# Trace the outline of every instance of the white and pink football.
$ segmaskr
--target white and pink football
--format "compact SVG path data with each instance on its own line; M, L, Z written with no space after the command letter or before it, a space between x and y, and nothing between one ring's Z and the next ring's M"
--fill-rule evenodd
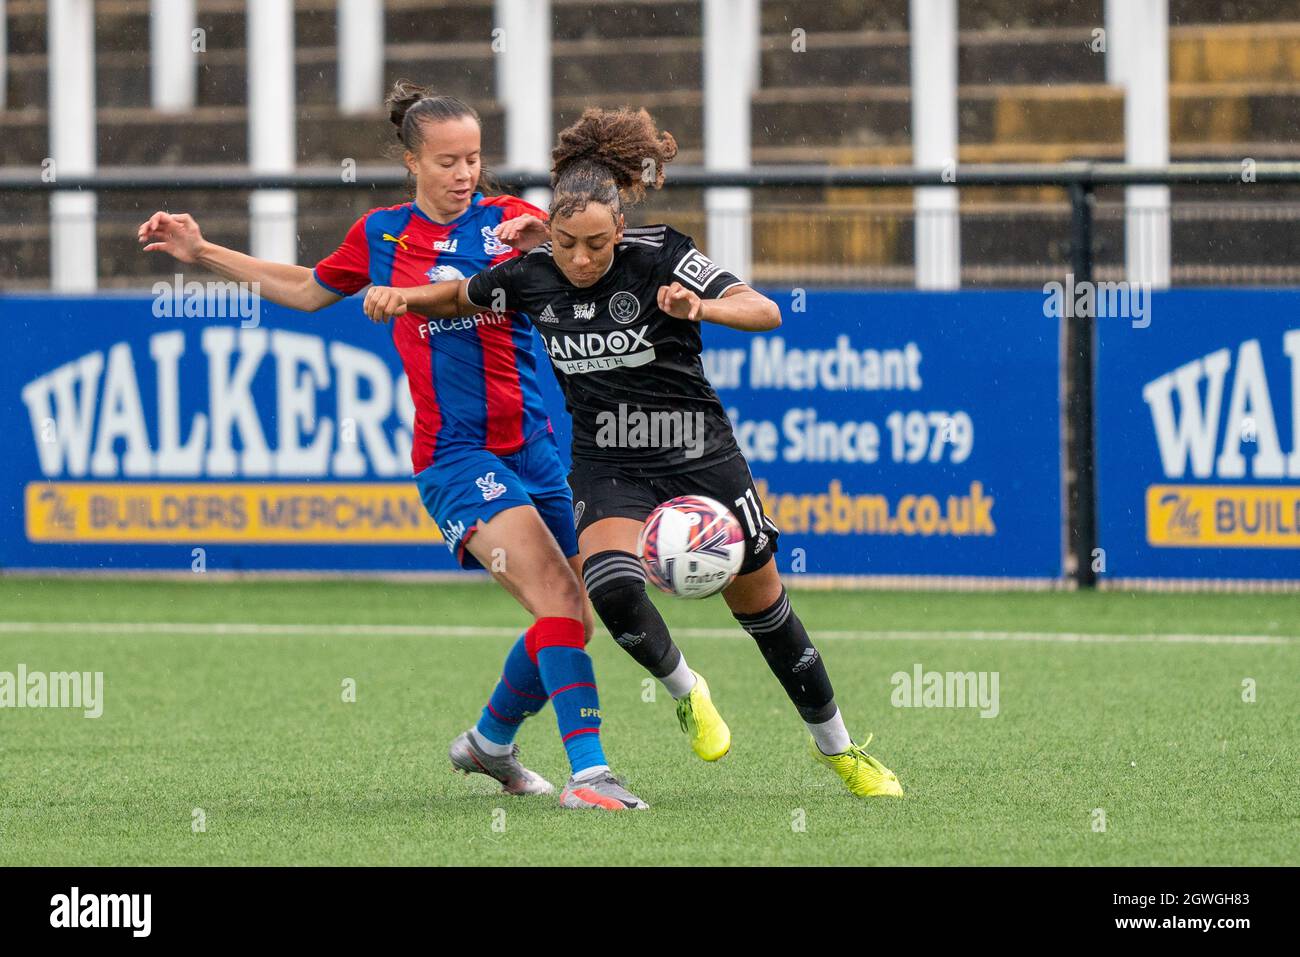
M745 544L741 526L731 511L719 502L704 496L688 495L672 499L658 506L646 520L638 541L638 555L650 581L662 590L679 598L704 598L720 592L734 580L743 562Z

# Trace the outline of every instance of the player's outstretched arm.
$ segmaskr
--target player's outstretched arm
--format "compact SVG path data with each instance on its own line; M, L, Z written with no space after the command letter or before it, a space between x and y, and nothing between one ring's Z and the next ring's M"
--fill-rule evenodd
M363 311L374 322L387 322L392 318L410 311L432 318L450 318L487 311L486 307L477 306L467 299L465 292L469 280L452 280L421 286L400 288L373 286L368 290L363 303Z
M771 331L781 325L780 309L772 300L743 284L732 286L720 298L704 300L677 281L668 286L661 286L658 291L658 306L661 311L680 319L710 322L749 332Z
M340 297L321 287L307 267L261 260L205 240L195 219L187 213L172 214L160 210L138 227L138 239L145 252L166 252L184 264L199 265L225 278L239 282L259 284L259 294L272 302L303 311L315 311L339 301Z

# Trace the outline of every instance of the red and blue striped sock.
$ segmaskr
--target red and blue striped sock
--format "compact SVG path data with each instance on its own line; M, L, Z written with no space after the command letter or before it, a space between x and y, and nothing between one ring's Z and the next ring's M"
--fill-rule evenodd
M586 651L582 623L575 619L550 617L538 619L525 635L527 651L537 664L542 683L553 704L559 729L574 776L590 768L607 764L599 736L600 716L598 695L592 662Z
M478 733L488 740L501 745L512 743L524 719L541 710L546 705L547 695L536 665L528 654L525 637L522 633L507 655L501 676L476 726Z

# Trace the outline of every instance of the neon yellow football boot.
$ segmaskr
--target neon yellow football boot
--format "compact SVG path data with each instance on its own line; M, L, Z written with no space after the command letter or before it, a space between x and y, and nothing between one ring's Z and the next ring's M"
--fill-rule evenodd
M689 735L692 749L704 761L717 761L729 752L731 740L730 729L713 705L708 685L703 676L692 671L696 679L695 685L687 695L677 700L677 715L682 731Z
M814 755L819 762L834 770L853 794L862 797L880 796L903 797L903 791L896 775L879 761L865 752L865 748L874 736L869 734L867 740L860 745L854 744L845 752L829 756L822 753L810 736L810 745Z

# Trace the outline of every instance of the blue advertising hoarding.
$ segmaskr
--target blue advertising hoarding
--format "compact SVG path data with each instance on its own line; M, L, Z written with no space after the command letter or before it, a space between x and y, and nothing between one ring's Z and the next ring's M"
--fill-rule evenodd
M387 329L364 320L357 298L309 316L263 303L256 326L209 303L191 318L146 296L87 298L0 297L0 316L12 347L0 354L0 418L7 441L0 476L0 568L184 569L200 547L208 570L259 569L442 571L456 568L409 480L412 401ZM705 367L733 421L770 515L782 529L782 570L829 575L946 575L1051 579L1062 575L1058 325L1044 318L1038 293L879 293L798 291L774 294L786 319L780 330L758 336L707 326ZM541 375L561 449L567 449L568 422L552 375Z
M782 569L827 574L1056 578L1062 574L1059 366L1058 324L1043 317L1041 295L1021 292L935 293L808 292L801 313L792 295L776 295L785 319L777 331L759 336L719 328L706 330L706 369L731 417L770 515L782 531Z
M1300 579L1300 292L1256 290L1177 290L1154 294L1149 325L1142 329L1125 320L1099 320L1095 394L1099 544L1104 553L1104 575L1117 578L1224 579Z

